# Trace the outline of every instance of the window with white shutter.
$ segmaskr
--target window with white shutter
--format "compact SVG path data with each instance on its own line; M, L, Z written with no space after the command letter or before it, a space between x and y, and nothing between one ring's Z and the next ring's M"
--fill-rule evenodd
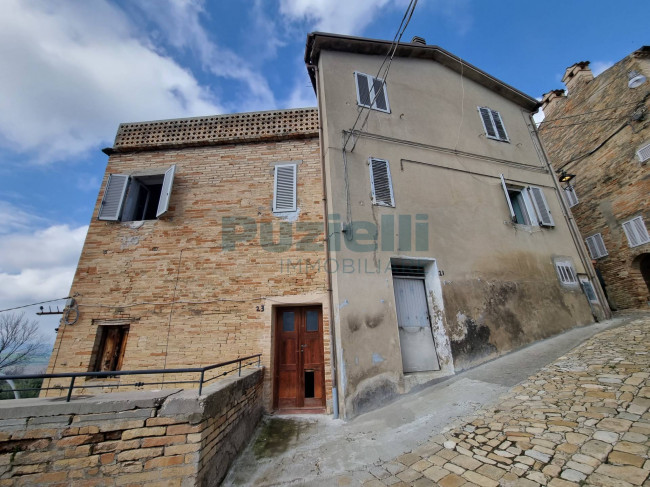
M602 236L599 232L585 239L585 242L592 258L596 259L604 257L608 255Z
M565 188L564 187L565 196L568 206L571 208L577 205L579 202L577 195L573 186L570 185Z
M478 107L481 120L483 124L486 136L489 138L506 142L509 141L505 127L499 112L486 107Z
M578 285L578 278L572 263L567 260L555 261L556 270L561 283L567 285Z
M637 156L640 162L644 162L650 159L650 144L646 144L646 145L640 148L637 152Z
M296 200L297 164L280 164L275 166L274 196L273 201L273 212L285 212L296 211L297 207Z
M623 223L623 228L627 238L630 247L635 247L650 242L650 237L642 217L639 216Z
M549 207L543 192L542 188L534 186L530 186L527 188L529 193L538 218L538 223L540 226L553 227L554 223Z
M381 79L362 73L354 71L357 94L357 99L358 105L385 112L390 113L386 83Z
M390 169L388 161L380 159L371 158L369 162L372 199L372 204L382 206L395 207L394 197Z
M98 220L117 221L131 221L154 220L168 211L176 166L172 165L163 172L159 173L149 171L145 174L135 174L131 175L119 174L110 174L98 214Z

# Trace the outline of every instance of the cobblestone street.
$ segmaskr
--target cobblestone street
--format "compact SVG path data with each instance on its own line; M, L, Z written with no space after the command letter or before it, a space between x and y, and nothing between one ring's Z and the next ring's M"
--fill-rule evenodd
M457 422L448 429L412 451L385 462L378 462L368 468L337 477L339 486L363 483L365 487L439 485L444 487L473 486L529 486L546 485L554 487L586 485L625 487L635 485L650 486L650 461L648 457L650 429L650 353L650 316L640 315L622 327L600 333L555 361L512 389L495 404Z

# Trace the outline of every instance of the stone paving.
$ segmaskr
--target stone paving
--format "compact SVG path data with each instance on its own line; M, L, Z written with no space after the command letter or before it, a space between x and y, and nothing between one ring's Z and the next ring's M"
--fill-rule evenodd
M562 487L586 485L623 487L630 486L650 486L650 461L648 457L650 429L650 319L646 314L622 327L600 333L513 388L493 405L459 421L448 429L412 451L390 460L379 462L365 469L342 476L337 479L339 485L363 483L365 487L397 486L431 486L454 487L539 486Z

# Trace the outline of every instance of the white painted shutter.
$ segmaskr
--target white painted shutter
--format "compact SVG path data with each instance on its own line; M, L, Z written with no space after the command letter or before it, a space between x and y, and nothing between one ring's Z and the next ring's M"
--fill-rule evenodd
M355 72L355 77L357 89L357 98L358 104L362 106L371 107L371 101L370 87L369 80L367 75L361 73Z
M393 191L389 165L388 161L377 159L370 159L370 175L373 204L384 206L395 207Z
M554 227L554 221L551 215L550 210L541 187L531 186L528 189L538 217L539 225L541 226Z
M600 233L593 235L593 239L598 253L598 257L604 257L608 255L602 236Z
M274 198L273 203L273 211L277 212L296 211L296 180L297 164L284 164L275 166Z
M649 159L650 159L650 144L647 144L639 149L637 152L637 158L638 156L640 162L644 162Z
M493 125L492 120L490 113L490 108L479 107L480 116L483 124L486 135L491 138L496 138L497 135Z
M175 171L176 166L172 165L167 171L165 171L161 194L157 210L156 216L159 217L167 211L169 206L169 202L171 194Z
M564 189L565 193L566 200L569 207L571 208L579 203L578 197L577 196L575 192L575 188L574 187L569 185Z
M516 217L509 194L507 188L505 180L505 179L502 173L500 175L502 186L507 204L510 212L512 222L516 222Z
M637 217L629 221L623 223L623 227L630 247L638 246L650 242L650 236L649 236L642 217Z
M372 78L373 90L373 95L374 99L373 108L383 111L389 111L388 104L388 99L387 95L386 86L383 80L376 78Z
M503 123L501 118L500 113L494 110L491 110L491 113L495 128L499 139L503 141L508 141L508 137Z
M586 237L585 241L591 256L593 259L597 259L599 257L599 253L595 242L594 236L591 236L587 238Z
M128 175L120 174L110 174L107 182L103 198L100 207L98 217L99 220L117 221L119 220L123 204L130 177Z

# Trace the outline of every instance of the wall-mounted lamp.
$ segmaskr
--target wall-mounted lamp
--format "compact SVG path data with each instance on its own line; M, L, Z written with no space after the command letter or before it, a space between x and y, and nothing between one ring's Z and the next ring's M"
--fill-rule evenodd
M628 77L629 81L628 83L628 87L632 89L637 87L641 85L646 82L647 77L642 74L638 72L633 70L628 73Z
M567 183L569 182L577 176L574 174L570 174L563 170L559 173L559 181L563 183Z

